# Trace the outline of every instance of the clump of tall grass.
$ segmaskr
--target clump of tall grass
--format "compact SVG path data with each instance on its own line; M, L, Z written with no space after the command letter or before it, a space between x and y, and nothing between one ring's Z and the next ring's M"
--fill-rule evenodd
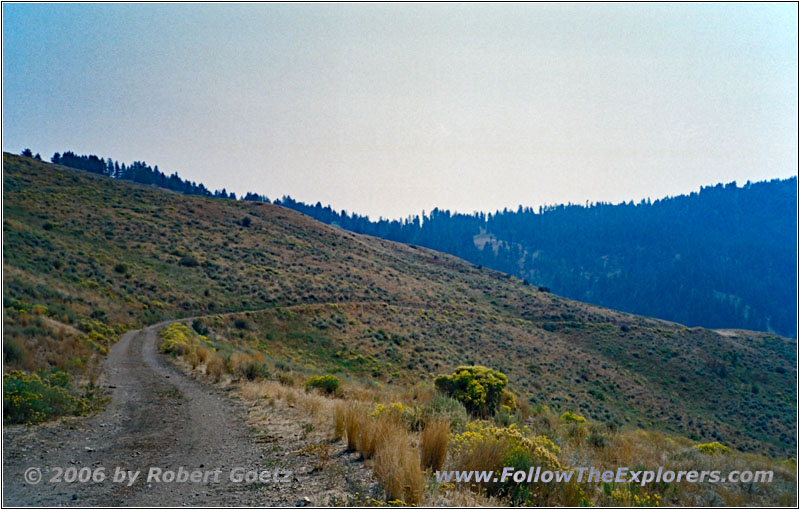
M373 469L376 477L384 488L389 501L400 501L408 505L418 505L422 500L425 477L421 467L419 450L413 447L407 431L396 424L381 429L380 445L376 449Z
M364 459L372 459L372 464L375 475L385 490L388 500L393 501L401 501L406 504L419 504L422 500L424 478L419 450L413 446L407 427L402 405L394 404L388 407L381 405L374 407L360 402L340 403L335 404L334 413L334 436L345 438L349 450L359 452ZM437 431L449 430L449 423L443 422L446 428L440 427Z
M421 457L422 467L426 469L439 470L443 465L447 452L449 442L450 430L450 424L448 420L443 418L438 418L428 422L423 429L421 435Z
M352 451L358 451L359 439L361 435L361 429L366 421L365 410L363 406L355 403L350 403L343 409L343 420L345 436L347 444L347 448Z
M206 375L214 381L218 382L226 371L225 362L220 356L213 352L211 352L207 361L205 371Z
M346 408L346 404L343 402L337 402L334 406L334 433L333 438L336 440L340 440L345 437L346 415L347 411Z

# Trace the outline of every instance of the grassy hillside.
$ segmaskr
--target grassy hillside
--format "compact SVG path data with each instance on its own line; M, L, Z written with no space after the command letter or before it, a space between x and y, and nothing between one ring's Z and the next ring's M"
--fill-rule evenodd
M462 364L479 363L505 372L519 398L560 411L573 411L612 427L643 427L679 433L697 441L720 441L739 450L787 457L796 448L796 342L768 334L743 331L716 332L620 313L541 292L520 280L437 252L342 231L280 206L182 195L111 179L4 153L3 249L4 370L19 368L30 371L63 369L80 382L97 377L97 363L117 334L127 328L168 318L251 311L241 316L203 319L197 327L211 330L220 347L260 354L272 370L309 375L329 372L364 383L399 386L426 380Z

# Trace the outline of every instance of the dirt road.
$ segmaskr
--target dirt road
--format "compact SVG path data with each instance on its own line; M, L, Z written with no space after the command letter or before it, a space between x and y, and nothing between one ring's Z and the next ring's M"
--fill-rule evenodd
M286 445L256 443L244 420L247 414L243 404L219 390L195 380L178 371L155 349L159 324L127 333L112 348L106 362L103 384L112 390L112 401L99 415L89 418L74 418L37 427L13 426L4 431L3 506L53 506L70 505L93 506L133 505L138 506L297 505L313 490L314 474L305 469L303 460L293 456ZM199 470L206 481L181 483L147 480L151 467L178 472L180 467L187 471ZM103 482L50 482L58 468L96 473L102 466L105 478ZM112 479L118 467L127 471L141 471L136 481L128 486L129 481L116 483ZM234 479L252 469L261 475L261 481L231 481L232 468L245 468L233 471ZM41 482L34 485L26 482L23 475L29 468L38 468L43 475Z

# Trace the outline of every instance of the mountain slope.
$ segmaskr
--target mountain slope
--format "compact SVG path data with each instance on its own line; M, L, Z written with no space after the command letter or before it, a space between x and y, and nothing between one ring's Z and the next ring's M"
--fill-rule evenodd
M504 370L519 393L559 410L578 410L595 420L625 426L661 427L702 440L720 439L743 450L757 450L782 456L795 448L796 342L768 334L740 331L721 333L617 312L555 296L517 279L438 252L343 231L276 205L182 195L123 182L4 153L4 368L45 369L56 366L90 379L107 342L123 329L168 318L257 309L238 325L239 341L255 346L275 360L297 370L335 370L350 377L396 384L409 384L472 361ZM6 344L16 344L14 356L7 356Z
M437 249L551 288L557 294L625 311L676 321L692 326L746 328L794 336L796 327L797 179L793 178L737 186L733 183L702 188L700 192L662 199L654 202L557 206L541 208L538 213L529 208L486 214L457 214L435 209L428 215L404 221L371 221L364 217L337 213L328 207L306 205L286 197L279 203L331 224L337 224L350 230Z

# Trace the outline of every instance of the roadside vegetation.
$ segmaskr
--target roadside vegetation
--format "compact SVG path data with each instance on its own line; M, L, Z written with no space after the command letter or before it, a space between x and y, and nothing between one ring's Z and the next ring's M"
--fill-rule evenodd
M366 493L352 494L343 504L374 506L392 505L637 506L710 506L791 505L795 499L796 459L781 460L740 452L718 442L702 443L674 434L628 427L621 428L590 420L574 411L557 412L544 405L531 405L499 371L481 366L464 366L421 382L398 385L377 382L369 376L340 378L331 374L312 376L314 368L290 367L266 357L258 359L267 366L264 377L249 378L240 366L254 359L253 353L242 353L212 332L208 338L177 322L162 330L162 350L175 354L176 361L189 373L208 382L237 389L236 393L251 405L250 414L257 415L287 407L300 408L308 417L308 428L323 431L328 439L301 453L320 466L325 466L332 446L340 443L363 459L376 481ZM554 470L567 470L587 466L613 471L622 465L633 469L710 470L772 470L772 483L727 484L717 483L604 483L573 480L569 483L472 483L436 482L436 470L493 470L499 476L507 465L522 470L537 466ZM198 365L192 354L203 348L214 354ZM216 355L224 360L221 373L208 367ZM185 337L176 345L191 347L174 349L176 330Z

